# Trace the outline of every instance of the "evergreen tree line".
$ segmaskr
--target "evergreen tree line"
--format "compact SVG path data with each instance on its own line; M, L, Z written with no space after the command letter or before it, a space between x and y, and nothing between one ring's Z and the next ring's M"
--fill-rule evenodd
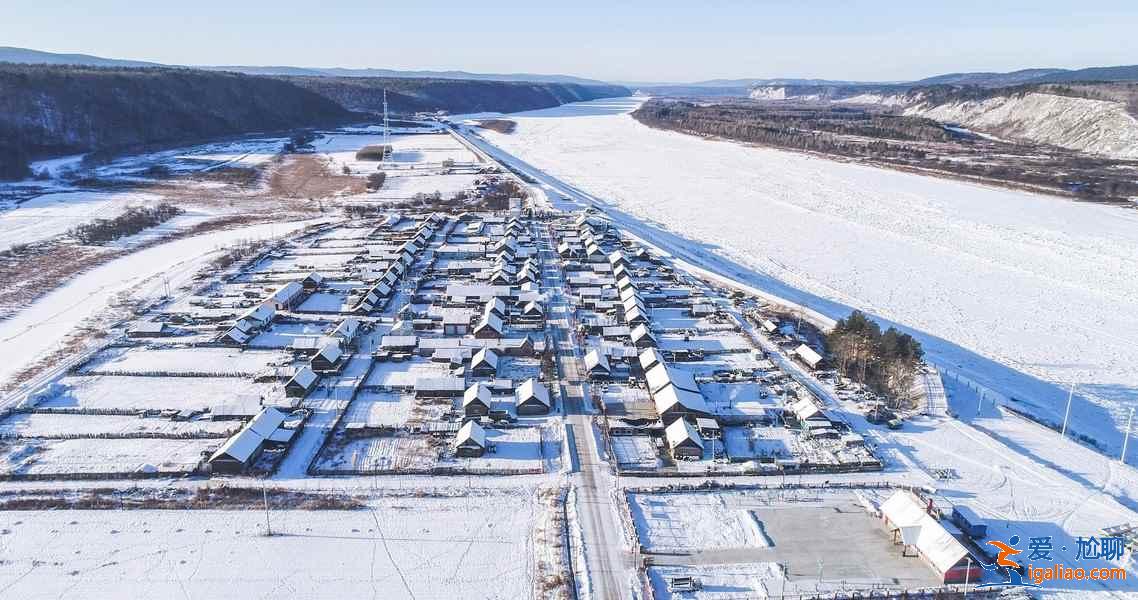
M856 310L847 318L839 320L827 337L827 346L834 358L838 369L842 374L885 395L895 404L903 404L909 401L913 385L923 354L921 344L911 336L892 327L882 331L879 325L861 312Z

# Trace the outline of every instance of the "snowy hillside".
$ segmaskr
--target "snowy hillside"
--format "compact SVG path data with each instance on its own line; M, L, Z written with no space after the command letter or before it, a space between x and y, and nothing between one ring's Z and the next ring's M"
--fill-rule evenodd
M650 129L626 114L637 106L635 99L598 101L510 116L518 123L515 134L482 133L485 138L533 165L626 212L660 226L659 236L676 234L703 244L684 246L694 252L734 261L739 277L832 316L843 316L853 306L913 328L939 364L1020 400L1021 406L1052 420L1061 419L1069 381L1081 383L1071 428L1096 434L1105 446L1119 445L1128 406L1138 402L1138 348L1131 341L1138 338L1138 279L1133 278L1133 257L1138 255L1138 212L834 161Z
M1098 100L1038 92L1003 94L980 100L933 100L923 91L886 91L870 88L790 88L779 86L757 86L750 91L750 98L757 100L785 100L814 101L826 98L836 103L869 104L902 108L905 115L925 117L1004 139L1047 144L1120 159L1138 159L1138 119L1128 113L1124 102Z
M906 114L928 117L942 122L958 124L1007 139L1019 139L1049 144L1122 159L1138 159L1138 121L1128 113L1123 103L1040 93L1030 93L1022 95L1000 96L978 101L961 101L935 105L920 103L905 109Z

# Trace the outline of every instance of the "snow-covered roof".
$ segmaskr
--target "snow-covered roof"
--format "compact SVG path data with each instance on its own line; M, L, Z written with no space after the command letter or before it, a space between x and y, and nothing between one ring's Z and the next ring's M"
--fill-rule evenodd
M262 445L285 421L285 415L277 409L269 407L264 409L258 414L236 434L228 439L211 457L211 461L225 454L242 463L247 463Z
M316 373L308 366L304 366L298 370L289 383L294 383L299 385L304 389L310 389L316 381L318 377Z
M456 435L455 444L458 445L473 443L482 448L486 448L486 434L485 430L480 424L475 421L468 421L461 427Z
M531 399L535 399L548 407L551 406L551 402L549 392L545 385L532 378L522 383L515 392L518 405Z
M272 320L276 313L276 309L269 302L265 302L251 309L239 317L237 321L253 321L260 324L264 324Z
M484 307L483 314L496 314L503 317L506 313L507 307L504 301L499 297L495 297L489 300L488 300Z
M919 528L912 545L942 574L948 571L967 555L965 547L958 541L935 519L926 512L924 504L912 492L905 490L898 490L881 505L882 515L896 528Z
M597 349L595 348L590 350L585 356L584 359L587 371L593 371L596 367L606 372L610 372L611 368L609 364L608 357Z
M701 450L704 446L703 441L697 430L685 419L680 418L671 423L665 430L666 438L670 448L675 448L688 441L693 441Z
M814 401L809 398L802 398L795 402L791 406L791 410L800 421L804 421L817 418L826 418L821 408L818 407Z
M331 364L335 363L344 355L338 343L332 342L324 345L318 352L316 356L325 360Z
M499 361L498 354L493 350L485 347L475 353L471 360L471 367L473 368L484 363L490 366L491 368L496 369Z
M644 338L646 338L654 340L655 338L645 324L641 323L631 330L630 335L631 338L634 343L639 341Z
M695 392L679 388L673 385L668 385L653 394L653 399L658 414L662 415L678 406L687 411L704 414L710 414L710 411L701 392Z
M658 350L652 346L639 353L639 361L642 369L647 370L658 364L663 363L663 359Z
M795 349L795 353L805 362L812 367L817 366L824 358L806 344L801 344Z
M474 402L479 402L489 407L492 400L492 396L488 387L483 383L479 382L472 385L464 392L463 399L463 408Z
M630 323L636 321L647 320L647 315L640 306L635 306L625 312L625 320Z
M160 333L165 330L166 324L161 322L149 321L139 321L131 325L129 329L130 332L139 333Z
M340 323L331 333L332 336L341 338L347 341L351 341L356 335L360 323L359 319L353 317L349 317L340 322Z
M248 423L247 428L266 438L274 431L283 424L286 419L286 415L278 409L271 407L266 407L259 413Z
M647 371L646 376L649 391L654 394L658 391L670 384L674 385L679 388L694 392L699 392L699 388L695 381L693 374L687 371L672 368L662 362L656 366L651 368Z
M302 285L294 280L281 286L274 291L270 297L273 302L280 304L286 304L292 301L298 295L303 292Z
M248 429L242 429L236 434L232 436L211 456L210 461L214 460L222 456L229 456L238 461L243 463L247 463L254 453L260 448L264 441L263 437Z
M501 318L494 314L485 314L473 331L477 332L488 328L500 334L504 331L503 323Z

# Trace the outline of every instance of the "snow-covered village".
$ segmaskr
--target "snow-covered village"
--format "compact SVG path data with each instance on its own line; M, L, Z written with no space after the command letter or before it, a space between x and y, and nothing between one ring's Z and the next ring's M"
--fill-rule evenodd
M854 80L604 78L362 68L191 67L0 47L0 163L0 291L0 598L520 598L573 600L1138 597L1132 552L1138 539L1138 448L1130 449L1138 394L1138 185L1138 67L1048 69ZM102 98L88 107L70 94Z

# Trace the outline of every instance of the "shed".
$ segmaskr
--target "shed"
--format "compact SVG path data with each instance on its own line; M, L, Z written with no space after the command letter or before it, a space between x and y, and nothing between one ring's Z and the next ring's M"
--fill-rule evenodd
M820 365L824 358L814 350L805 344L800 344L794 351L795 355L805 364L812 369L816 369Z
M141 321L133 324L127 331L127 336L133 338L156 337L162 337L170 335L170 331L165 323L150 321Z
M951 515L952 521L965 533L970 537L977 539L984 538L987 532L987 523L978 513L969 506L965 504L958 504L953 507Z
M464 380L460 377L448 376L442 377L421 377L416 380L414 384L414 389L416 397L423 398L434 398L457 397L462 396L465 386Z
M982 570L978 561L972 559L969 567L969 554L965 547L949 533L941 523L927 512L925 503L909 490L898 490L881 505L881 516L893 536L894 542L913 547L938 575L945 584L960 583L966 580L977 581L982 575Z

